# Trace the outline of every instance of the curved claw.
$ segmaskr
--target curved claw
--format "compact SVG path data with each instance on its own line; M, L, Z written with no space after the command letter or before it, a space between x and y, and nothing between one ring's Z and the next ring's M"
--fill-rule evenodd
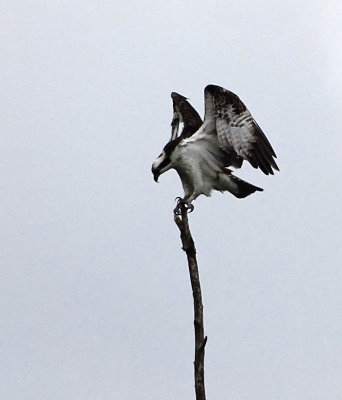
M177 201L177 205L173 212L174 212L175 215L180 215L182 214L182 210L183 208L187 210L188 213L190 213L194 210L194 206L191 203L189 204L180 197L177 197L175 200Z
M178 205L173 211L175 215L180 216L182 214L181 209Z
M193 204L187 204L187 208L188 212L189 213L193 212L194 208Z

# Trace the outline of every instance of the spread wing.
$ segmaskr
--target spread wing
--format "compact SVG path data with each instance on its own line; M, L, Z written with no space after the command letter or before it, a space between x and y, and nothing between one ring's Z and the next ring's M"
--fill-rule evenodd
M171 124L171 141L175 139L178 135L179 125L182 121L183 125L183 129L181 135L184 138L188 138L200 128L202 124L202 120L197 112L191 105L184 96L174 92L172 92L171 97L173 101L173 112L174 110L173 118Z
M276 155L270 143L263 132L239 97L233 93L223 88L213 85L208 85L205 89L205 115L204 128L208 134L216 133L219 142L223 149L228 152L234 152L239 156L246 160L255 168L260 168L266 175L270 174L274 174L273 170L279 170L275 161Z

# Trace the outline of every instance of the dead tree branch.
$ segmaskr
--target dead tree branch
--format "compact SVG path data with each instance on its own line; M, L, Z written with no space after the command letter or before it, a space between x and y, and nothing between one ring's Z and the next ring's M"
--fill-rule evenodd
M188 219L188 210L183 206L182 208L181 217L177 215L174 216L174 220L180 230L182 245L182 249L186 252L192 289L194 306L194 320L195 342L195 349L194 372L195 386L196 400L206 400L204 378L204 364L205 346L208 338L204 334L203 309L201 289L197 262L195 245L189 228Z

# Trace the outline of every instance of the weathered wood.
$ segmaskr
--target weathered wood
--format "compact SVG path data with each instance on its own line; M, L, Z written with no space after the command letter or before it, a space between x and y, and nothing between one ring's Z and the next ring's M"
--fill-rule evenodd
M188 220L188 211L186 207L182 206L181 211L181 216L177 215L174 215L174 219L180 231L182 244L182 249L186 252L188 263L193 296L194 310L195 351L194 372L196 400L206 400L204 377L204 364L205 346L208 338L204 334L203 311L202 297L198 267L196 256L196 251L194 242L190 230Z

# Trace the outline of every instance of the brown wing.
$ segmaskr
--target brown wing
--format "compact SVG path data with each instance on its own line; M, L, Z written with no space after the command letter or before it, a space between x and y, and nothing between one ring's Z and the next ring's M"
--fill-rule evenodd
M171 124L172 129L171 140L173 140L177 137L180 123L183 122L183 129L181 135L184 138L190 137L192 135L200 128L202 124L202 120L198 113L190 104L185 97L175 92L171 92L171 97L173 101L173 108L174 112L173 117Z
M246 160L255 168L260 168L266 175L270 174L274 174L273 170L279 170L275 161L276 155L269 141L244 104L237 95L223 88L213 85L208 85L205 89L205 121L208 121L207 126L211 129L215 129L219 141L224 148L235 151L241 157Z

